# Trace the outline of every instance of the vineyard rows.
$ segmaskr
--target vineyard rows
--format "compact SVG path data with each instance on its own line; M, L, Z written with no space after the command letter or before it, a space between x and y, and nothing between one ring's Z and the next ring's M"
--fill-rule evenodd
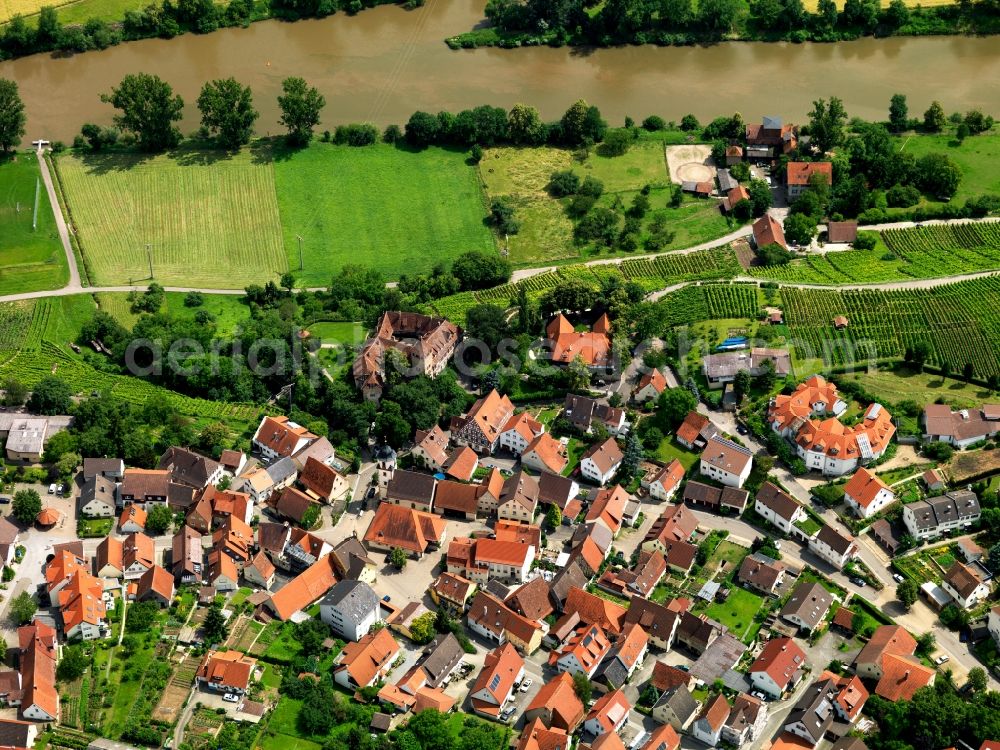
M461 323L469 307L485 303L507 306L516 298L519 288L523 288L531 299L537 299L549 289L568 279L579 279L596 289L605 278L616 277L639 284L647 292L685 281L720 279L740 275L741 269L734 253L729 247L692 253L674 253L646 259L630 259L618 264L586 265L569 265L550 272L536 275L515 283L510 283L473 293L465 292L437 300L427 308L430 311Z
M784 288L782 292L785 320L798 344L798 356L822 356L830 365L844 365L869 359L899 358L918 342L925 341L931 348L931 365L947 362L957 371L971 361L978 377L1000 373L1000 277L990 277L923 290L888 291L868 290L824 291ZM832 320L837 315L847 315L850 327L840 333L833 329Z

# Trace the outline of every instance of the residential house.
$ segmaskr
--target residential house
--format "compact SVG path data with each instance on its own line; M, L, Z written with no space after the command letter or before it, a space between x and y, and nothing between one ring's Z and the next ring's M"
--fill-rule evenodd
M854 664L855 672L862 678L875 681L880 680L884 674L882 662L886 654L893 654L897 656L912 656L916 652L917 643L913 638L903 627L896 625L885 625L877 628L871 636L869 640L855 658Z
M664 553L667 543L678 542L686 542L691 539L698 527L698 518L684 505L672 505L665 508L662 514L656 519L643 540L642 549L650 550L657 549Z
M101 474L97 474L89 479L85 480L80 494L79 503L80 515L92 518L113 518L116 514L117 507L115 498L117 489L116 483L111 479Z
M332 553L327 553L270 596L265 604L278 620L287 621L296 613L305 609L325 595L337 582L336 566Z
M246 466L247 462L247 457L241 450L227 449L221 452L219 463L223 466L224 473L232 477L238 476Z
M988 598L991 592L991 588L984 570L981 566L969 565L956 561L947 571L942 580L941 586L952 598L957 605L964 609L970 609Z
M538 577L519 587L506 598L505 604L510 608L527 619L536 622L540 622L554 612L554 606L550 598L550 587L544 578Z
M500 433L500 447L509 451L515 455L521 456L530 444L545 433L545 426L526 412L520 412L510 417Z
M98 545L95 554L94 568L99 578L117 579L123 577L123 546L121 540L110 536L101 541Z
M683 466L677 459L673 459L668 465L659 469L649 483L647 488L650 496L655 499L662 502L670 502L676 493L685 474L685 470Z
M716 436L708 441L704 450L701 455L700 466L700 473L726 486L740 488L749 476L752 466L752 454L748 449L722 437Z
M803 459L809 469L819 471L828 476L840 476L853 471L861 465L872 462L884 454L895 432L891 414L879 404L870 404L858 423L848 427L838 420L829 417L836 417L846 409L846 404L839 396L835 387L820 376L814 376L799 385L791 395L777 395L769 405L768 420L775 432L793 442L798 456Z
M999 648L1000 646L1000 605L992 606L988 615L988 630Z
M598 587L620 596L627 598L637 595L641 597L648 597L666 574L668 566L665 556L658 550L640 550L635 566L631 570L610 568L606 569L598 582Z
M638 403L645 403L649 401L656 400L668 388L666 377L658 368L654 368L643 374L638 381L636 389L633 394L633 399Z
M593 523L586 523L577 526L571 538L570 560L576 561L589 577L596 576L602 564L609 554L613 537L609 529L601 524Z
M872 472L862 467L858 469L844 487L844 493L845 501L857 516L861 518L867 518L880 512L897 500L891 488Z
M471 481L478 467L478 456L472 449L467 446L460 446L451 453L443 468L446 475L451 478L463 482L467 482Z
M59 590L58 599L63 632L67 640L73 639L92 640L110 635L110 629L107 624L105 603L103 599L104 585L102 580L91 575L88 571L81 569L75 572L64 587Z
M592 446L582 455L580 463L580 471L582 476L589 481L599 485L605 485L618 471L624 458L624 454L614 438L609 438L603 442Z
M718 694L713 698L707 701L698 717L691 726L691 734L697 739L711 747L715 747L720 742L723 729L730 712L730 707L724 695Z
M910 700L919 689L932 685L936 676L936 671L932 668L911 657L887 653L882 660L883 675L876 685L875 694L889 701Z
M204 655L196 673L196 682L200 688L219 693L242 695L248 691L258 660L237 650L218 651L209 650Z
M918 689L933 683L936 670L924 666L915 656L917 643L904 628L893 624L878 627L865 646L855 658L854 666L857 676L877 682L874 693L889 700L909 700Z
M34 417L17 414L12 416L13 420L9 425L5 424L7 431L5 447L7 458L13 461L36 463L41 461L44 450L44 446L50 436L48 432L48 420L44 417Z
M539 488L539 502L545 505L557 505L567 516L566 509L580 492L580 485L570 478L556 475L544 471L538 478Z
M775 244L786 250L788 248L781 223L770 214L766 213L761 217L752 223L752 235L755 245L758 250L762 249L770 245Z
M235 516L229 516L218 527L212 535L212 545L214 549L230 557L240 570L253 557L254 539L253 529Z
M136 587L136 601L155 601L162 609L172 604L175 588L173 575L158 565L154 565L151 569L147 571L138 579Z
M306 460L298 476L298 481L309 496L327 504L345 496L350 490L350 486L345 478L337 471L328 465L310 456Z
M144 532L146 523L147 513L140 505L134 504L126 505L120 516L118 527L121 533L139 533Z
M585 708L575 693L573 679L570 674L563 672L544 684L535 696L524 712L525 721L530 722L539 719L549 728L558 728L569 733L573 732L585 716Z
M571 559L555 576L550 583L550 598L557 612L564 612L566 604L573 590L582 590L590 580L590 576L586 573L581 565L577 560Z
M630 602L629 607L624 617L624 625L626 629L636 625L642 628L647 635L649 643L661 650L668 651L673 648L682 614L664 605L645 598L634 597Z
M522 471L519 471L504 481L497 504L497 519L530 523L537 507L539 491L538 480Z
M264 552L260 551L243 568L241 572L246 582L254 586L269 590L273 584L276 572L276 568Z
M97 476L102 476L115 482L123 478L125 468L124 461L120 458L93 458L83 458L83 478L85 482Z
M903 506L903 521L907 530L916 540L921 541L943 535L957 529L969 528L980 519L981 511L978 498L974 492L967 490L956 490L943 495L916 501Z
M790 203L796 199L804 192L813 186L813 179L828 186L832 186L833 174L833 165L829 162L788 162L786 169L786 176L787 198Z
M522 730L515 750L570 750L570 739L566 732L558 728L549 729L537 718L536 720L526 723Z
M445 515L472 520L476 518L479 508L479 497L489 490L488 484L473 485L449 480L439 480L435 488L433 512L438 515Z
M612 646L605 632L597 625L585 624L580 627L557 649L552 651L548 663L558 671L573 674L584 673L588 678L592 677Z
M747 189L741 185L737 185L726 191L721 204L721 210L725 213L731 213L736 206L744 201L750 201L750 195Z
M497 719L502 709L512 697L516 686L523 680L525 663L522 657L510 643L504 643L485 656L483 668L470 691L470 703L474 712L491 719Z
M805 665L806 655L792 638L780 637L768 641L749 669L750 680L754 687L773 699L778 699L787 691L793 688L801 678L802 672Z
M433 471L441 471L448 458L448 452L449 436L436 424L429 430L417 430L414 439L414 445L411 451L411 456L417 465Z
M144 533L130 533L122 542L123 577L127 580L138 579L155 564L155 546L153 540Z
M679 616L676 634L676 641L683 645L696 654L703 655L726 630L724 626L703 614L698 616L686 609Z
M719 431L707 416L702 415L695 411L690 411L677 429L675 434L677 441L690 450L702 450L710 439L719 435Z
M439 606L449 606L459 613L464 612L469 599L475 588L475 584L462 576L443 571L431 585L429 593L434 603Z
M940 404L928 404L925 408L921 419L924 440L945 442L961 450L994 436L1000 433L1000 405L986 404L979 408L952 411L948 405Z
M670 727L677 732L686 732L699 713L700 703L693 698L686 684L679 684L662 691L651 711L653 718L662 724Z
M222 479L224 468L220 463L192 451L188 449L174 446L167 449L161 457L157 469L168 471L173 482L190 487L196 490L200 490L210 485L214 485Z
M18 527L11 522L7 517L0 517L0 565L10 566L15 560L20 531Z
M239 587L239 579L240 569L231 557L218 549L212 549L207 556L207 566L205 572L206 579L215 591L222 592L236 591Z
M814 631L822 624L834 601L834 596L821 585L815 582L802 581L792 592L785 605L780 612L780 616L787 621L798 626L801 630Z
M595 701L584 721L584 730L592 735L615 734L624 726L628 719L632 706L623 690L619 689L606 693Z
M728 717L722 731L722 740L736 747L756 742L762 735L766 727L768 715L767 705L758 698L741 692L735 698Z
M567 449L565 445L547 432L543 432L526 445L521 454L521 462L524 467L532 469L541 473L561 474L568 464Z
M334 680L342 686L350 690L355 690L373 685L387 673L399 651L399 647L388 628L383 628L362 637L359 641L346 644L335 662L334 671Z
M50 626L35 618L31 624L22 626L17 629L20 693L18 702L20 718L33 721L58 722L60 717L60 699L56 687L56 664L59 658L59 649L56 631Z
M683 497L684 502L689 505L702 507L720 513L738 515L745 510L749 495L747 491L734 487L726 486L720 488L691 480L686 484Z
M803 692L785 720L784 730L805 740L813 747L826 737L838 717L835 707L838 690L835 679L821 678L812 684Z
M270 504L278 517L286 519L306 528L316 521L310 517L313 513L317 513L319 507L317 502L308 495L292 487L286 487L276 496L272 495ZM309 511L315 505L317 511Z
M53 558L46 566L44 572L46 579L46 587L53 604L58 601L57 595L62 588L66 586L75 574L79 571L90 573L90 565L84 558L67 549L63 549L54 554ZM82 556L82 546L80 551Z
M599 490L592 500L585 519L588 523L592 522L603 524L615 537L622 528L626 505L630 498L629 493L617 483L613 487Z
M829 524L824 524L818 533L809 539L808 545L810 550L839 570L843 569L844 565L857 554L858 548L854 538L845 536L834 529Z
M344 580L337 583L320 602L320 619L330 626L336 636L356 642L369 633L373 625L379 620L379 597L367 583L355 580Z
M169 470L151 470L132 468L126 468L118 490L117 503L119 507L130 504L141 505L147 512L153 504L167 504L179 508L185 508L193 498L193 492L191 488L172 481Z
M586 434L592 434L595 422L603 426L612 435L618 435L626 429L625 411L588 397L572 394L566 394L562 415L574 428Z
M377 509L365 535L364 542L371 549L389 552L395 547L400 547L410 555L419 558L431 548L439 548L443 542L446 534L446 522L436 515L382 502Z
M485 638L499 644L510 643L526 654L534 652L541 644L543 629L539 624L520 615L499 599L481 588L476 594L468 610L467 621L470 628Z
M38 726L32 723L5 718L0 720L0 747L20 750L34 747L38 731Z
M290 420L284 416L264 416L252 439L252 446L254 451L263 457L265 461L274 461L281 458L289 458L305 448L319 437L306 428Z
M514 413L514 406L508 397L494 390L476 401L465 417L454 419L451 432L453 440L460 445L466 445L480 453L491 454L498 448L501 433Z
M768 595L774 595L776 590L784 582L785 568L781 563L773 560L759 553L755 553L745 557L737 574L737 580L749 588Z
M789 494L772 482L768 481L763 483L757 493L754 506L755 512L785 534L789 534L796 522L805 520L807 516L805 508Z
M641 665L648 651L649 638L644 629L636 622L626 626L598 668L595 678L614 688L621 687L631 678L633 674Z
M761 124L746 124L746 139L747 143L746 156L749 161L764 161L768 162L777 157L795 150L798 145L798 134L796 125L784 124L780 117L770 116L764 116Z
M710 388L717 389L735 381L737 374L741 371L747 371L753 378L762 375L768 367L776 376L783 378L792 373L791 357L788 351L784 349L754 348L748 351L730 351L705 355L702 364L703 373Z
M607 315L603 314L591 327L589 331L578 332L572 323L562 314L558 314L546 325L546 334L552 349L550 359L554 364L565 365L577 360L581 361L589 368L593 370L603 369L610 370L614 367L614 357L610 339L611 325Z

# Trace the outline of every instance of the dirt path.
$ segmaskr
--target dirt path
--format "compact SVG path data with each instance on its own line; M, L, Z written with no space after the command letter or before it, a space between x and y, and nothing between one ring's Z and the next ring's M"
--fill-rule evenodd
M79 291L82 287L76 259L70 242L68 226L65 221L54 187L52 179L41 143L39 143L36 152L42 178L55 219L59 236L65 253L70 275L69 283L61 291L68 290Z

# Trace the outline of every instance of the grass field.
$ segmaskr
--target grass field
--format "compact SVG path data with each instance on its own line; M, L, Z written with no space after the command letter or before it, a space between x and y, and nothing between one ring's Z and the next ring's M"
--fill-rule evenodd
M53 212L44 186L39 184L40 172L36 158L33 154L22 152L11 158L0 158L0 294L6 294L58 288L68 283L68 271L64 252L58 237ZM40 185L37 229L32 229L36 184Z
M697 461L699 456L678 443L672 435L664 438L661 442L656 451L655 458L661 462L668 463L674 459L677 459L687 472Z
M366 331L363 324L356 322L334 322L322 321L311 324L307 327L312 336L321 340L324 344L335 343L350 346L362 345L366 338Z
M259 164L251 151L206 161L188 151L150 158L132 154L111 154L91 156L65 155L56 160L93 284L123 284L150 277L146 246L151 248L154 278L162 284L199 286L207 288L241 288L247 284L275 278L288 268L283 248L273 172L269 164Z
M952 128L950 132L938 135L917 135L907 136L901 139L900 148L918 158L931 153L943 153L956 162L962 171L962 177L958 191L953 200L963 200L969 197L986 193L1000 194L1000 172L995 168L1000 159L1000 127L995 127L990 132L966 138L960 145L956 139ZM924 5L936 4L932 2Z
M390 280L402 274L429 271L437 262L448 261L469 250L493 251L492 236L483 221L486 214L474 168L465 164L465 154L438 148L412 152L383 144L362 148L318 144L308 149L277 155L273 168L285 248L291 268L298 269L298 235L303 238L304 271L296 274L300 282L309 285L327 285L338 268L348 264L363 264L376 268Z
M643 185L652 185L650 194L651 210L644 221L647 226L655 214L660 214L674 233L673 240L661 249L668 250L691 246L726 233L730 227L714 201L687 199L678 209L667 206L669 177L666 167L663 141L645 137L634 144L624 156L607 157L593 151L582 163L575 160L569 150L554 148L489 148L480 164L480 174L489 197L509 196L514 206L516 219L521 223L520 233L508 237L511 261L515 266L544 262L563 262L579 259L585 251L573 242L573 223L566 214L564 204L568 199L557 200L548 194L546 187L553 172L570 169L582 177L592 176L603 183L605 191L597 205L609 207L618 201L627 207Z
M874 370L870 372L860 372L848 377L886 403L897 403L904 400L913 400L919 403L933 403L940 399L956 408L965 408L979 405L991 398L990 392L984 388L970 384L949 379L942 381L941 376L905 370Z
M249 316L249 308L241 301L242 297L238 295L202 295L203 303L200 307L187 307L184 303L187 293L167 292L166 301L162 311L177 317L192 318L198 310L206 310L215 318L218 332L227 334ZM132 328L140 315L131 312L127 293L104 293L95 294L100 309L110 314L125 327Z
M738 637L743 639L751 627L759 627L754 620L754 615L763 607L763 598L737 586L731 586L730 594L726 601L713 603L704 611L707 616L725 625Z

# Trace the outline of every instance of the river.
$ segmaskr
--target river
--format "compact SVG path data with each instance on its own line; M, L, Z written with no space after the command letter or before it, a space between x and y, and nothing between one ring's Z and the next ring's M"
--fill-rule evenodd
M626 114L639 119L653 113L676 120L690 111L703 119L739 111L749 120L776 113L790 120L802 120L816 97L842 97L851 115L885 119L890 96L897 91L909 95L911 114L920 114L932 99L939 99L948 113L978 107L996 114L1000 104L1000 37L942 37L870 39L835 44L729 43L706 47L660 48L649 46L579 51L549 48L450 50L442 39L482 23L483 0L428 0L426 7L411 11L384 5L349 18L346 14L295 23L268 21L200 36L190 34L170 40L146 40L65 58L40 55L0 63L0 76L17 80L28 109L28 138L71 139L85 121L110 123L112 108L98 99L127 73L143 71L161 75L186 99L185 131L197 127L196 95L205 80L233 76L252 87L260 114L259 134L278 130L276 98L282 78L301 75L326 95L325 125L356 121L402 124L414 110L456 110L484 103L508 107L519 101L537 106L545 118L555 118L580 96L599 106L611 122L620 123Z

